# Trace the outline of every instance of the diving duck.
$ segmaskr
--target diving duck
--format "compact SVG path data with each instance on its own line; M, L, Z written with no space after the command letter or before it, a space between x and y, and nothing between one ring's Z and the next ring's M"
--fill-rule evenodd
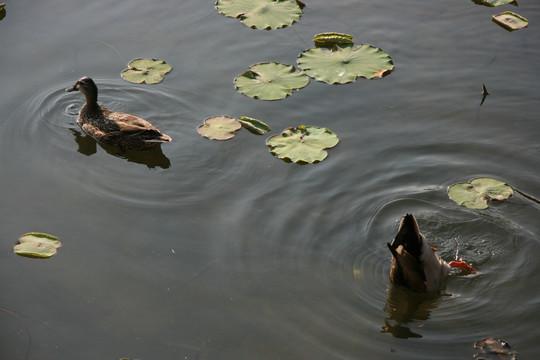
M75 91L79 91L85 96L86 101L80 111L77 122L84 132L92 137L96 140L102 143L119 147L123 150L145 150L158 146L162 143L168 142L172 140L168 135L164 134L152 124L137 116L126 113L112 111L97 103L98 90L96 85L90 77L83 77L77 81L73 87L65 89L68 92Z
M473 273L475 270L463 261L455 261L447 262L442 259L435 253L436 249L432 248L425 237L420 233L418 224L415 218L412 214L405 214L402 219L399 226L398 232L391 244L387 243L393 257L390 272L390 281L396 284L404 286L420 293L438 291L442 288L444 281L448 275L452 267L463 269Z

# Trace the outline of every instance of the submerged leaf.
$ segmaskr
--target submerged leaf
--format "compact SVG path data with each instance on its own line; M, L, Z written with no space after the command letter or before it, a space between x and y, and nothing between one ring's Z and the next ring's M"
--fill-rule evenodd
M163 60L153 59L145 59L139 58L131 61L128 65L129 68L124 70L121 74L122 78L129 82L136 83L156 84L162 81L165 74L169 73L173 68Z
M479 350L479 352L473 356L475 359L498 360L513 360L517 359L518 352L512 350L511 346L505 341L500 339L489 338L485 338L474 343L474 348Z
M216 9L225 16L236 18L251 28L271 30L272 29L282 28L292 24L300 19L302 12L300 5L287 0L217 0L216 5Z
M30 232L32 233L27 233L20 237L14 248L14 252L19 255L22 256L34 258L49 258L56 254L56 250L61 246L61 243L57 237L44 233Z
M275 156L284 160L299 163L316 163L324 160L327 156L325 149L332 148L338 144L339 138L327 128L323 128L311 126L305 126L303 125L296 128L291 127L287 129L281 134L270 137L267 141L271 153Z
M250 117L242 116L239 120L239 121L244 128L253 133L258 135L262 135L267 132L271 130L271 129L268 125L261 121Z
M292 66L271 62L273 63L260 63L254 65L247 71L235 78L234 82L236 90L247 96L263 100L279 100L291 95L294 89L299 89L305 87L309 82L308 76L302 72L297 70Z
M388 74L393 70L394 66L393 62L389 55L382 50L370 45L365 44L358 46L336 47L334 51L323 48L314 48L304 51L299 57L297 61L300 68L308 75L320 81L332 84L343 84L355 81L359 77L363 77L369 79L382 77Z
M502 27L508 30L508 31L512 31L523 28L528 26L528 20L521 16L517 14L510 11L507 11L500 14L492 16L492 20Z
M200 125L197 130L200 135L207 138L214 140L226 140L230 139L235 136L235 132L241 128L242 126L239 120L237 119L226 116L216 116L205 119L204 124Z
M451 199L458 204L473 209L484 209L488 208L488 199L502 201L507 199L514 194L512 187L498 180L490 178L477 178L467 183L457 183L448 187L448 194Z

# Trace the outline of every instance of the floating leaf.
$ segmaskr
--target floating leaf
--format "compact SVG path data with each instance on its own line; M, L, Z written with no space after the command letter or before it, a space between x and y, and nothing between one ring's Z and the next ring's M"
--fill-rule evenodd
M322 48L314 48L304 51L299 57L297 61L300 68L308 75L320 81L332 84L342 84L355 81L359 77L370 78L379 78L388 74L393 70L394 66L393 62L389 55L382 50L366 44L353 47L352 46L342 47L338 46L333 50Z
M236 18L251 28L271 30L272 29L282 28L292 24L300 19L302 12L299 4L286 0L217 0L216 5L216 9L225 16Z
M337 45L343 47L349 45L353 45L354 41L353 40L353 36L346 34L339 33L333 32L324 32L326 33L315 34L314 37L315 46L318 47L333 48Z
M62 245L58 238L48 234L43 233L31 232L32 233L27 233L20 237L14 248L14 252L19 255L22 256L34 258L49 258L56 254L56 250Z
M267 132L271 130L269 126L263 122L259 120L252 118L244 116L242 116L239 120L239 121L244 128L253 133L258 135L262 135Z
M504 5L512 3L516 4L515 0L472 0L475 4L488 6L491 7L495 7Z
M451 199L458 204L473 209L484 209L488 208L488 199L502 201L507 199L514 194L512 187L498 180L490 178L477 178L467 183L457 183L448 187L448 194Z
M153 59L145 59L139 58L131 61L128 65L129 68L124 70L121 74L122 78L129 82L136 83L157 84L163 80L163 76L171 71L172 67L163 60Z
M207 138L214 140L226 140L230 139L235 136L235 132L241 128L242 126L239 120L237 119L226 116L216 116L205 119L204 124L200 125L197 130L199 134Z
M255 64L247 71L235 78L234 83L237 90L247 96L263 100L279 100L291 95L294 89L299 89L305 87L309 82L309 77L301 71L298 71L292 66L272 62L270 63L263 63Z
M510 11L507 11L500 14L492 16L492 20L507 30L512 31L523 28L528 26L528 20L521 16L517 14Z
M331 148L337 145L339 141L338 137L327 128L323 128L311 126L305 126L303 125L296 128L292 127L287 129L281 134L270 137L267 141L271 153L281 159L298 163L316 163L324 160L327 156L325 149Z
M0 20L2 20L6 15L5 5L7 4L3 3L1 4L0 5Z
M513 360L517 359L518 352L512 350L511 346L505 341L500 339L486 338L478 341L474 344L474 348L480 351L473 357L480 360L484 359L489 360Z

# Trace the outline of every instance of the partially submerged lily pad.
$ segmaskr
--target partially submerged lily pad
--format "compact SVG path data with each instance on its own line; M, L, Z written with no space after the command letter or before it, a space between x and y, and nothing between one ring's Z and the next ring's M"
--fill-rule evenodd
M131 61L128 65L128 69L125 69L121 74L122 78L129 82L136 83L156 84L162 81L165 74L169 73L173 68L163 60L153 59L145 59L139 58Z
M57 248L61 247L61 243L57 237L45 233L29 232L20 237L14 248L14 252L19 255L22 256L34 258L49 258L56 254Z
M339 142L339 138L327 128L323 128L311 126L302 126L287 128L282 134L275 135L269 138L266 143L269 147L272 154L284 160L299 163L316 163L325 159L328 155L326 149L336 146Z
M512 349L510 345L506 341L499 339L489 338L485 338L474 343L474 348L479 350L479 352L473 356L475 359L484 360L513 360L517 359L518 353Z
M238 76L234 79L235 88L240 92L247 96L263 100L279 100L291 95L294 89L299 89L305 87L309 82L309 78L305 73L298 71L295 67L278 63L272 62L270 63L261 63L253 65L249 70Z
M237 119L226 116L216 116L205 119L204 124L199 126L197 130L200 135L207 138L214 140L226 140L230 139L235 136L235 132L241 128L242 126L239 120Z
M380 78L388 74L394 69L394 64L390 56L382 50L370 45L365 44L358 46L336 46L333 50L322 48L312 48L301 53L297 61L300 68L307 74L317 80L331 84L343 84L353 82L359 77L370 79L375 78Z
M458 204L473 209L484 209L488 208L488 200L495 200L502 201L507 199L513 195L513 188L505 183L495 179L489 178L476 178L467 183L457 183L448 187L448 194L451 199Z
M528 26L528 20L521 16L517 14L510 11L506 11L500 14L492 16L492 20L502 27L510 31L512 31L523 28Z
M217 0L216 5L216 9L222 14L229 17L236 18L251 28L271 30L272 29L282 28L292 24L300 19L302 11L299 3L294 3L288 0Z
M242 126L243 127L249 131L257 135L262 135L267 132L271 130L271 129L268 125L261 121L250 117L242 116L239 120Z

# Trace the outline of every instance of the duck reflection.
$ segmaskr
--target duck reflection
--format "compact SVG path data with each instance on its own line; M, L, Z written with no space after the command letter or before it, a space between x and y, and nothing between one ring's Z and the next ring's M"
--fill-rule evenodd
M400 285L391 284L388 293L386 303L384 310L388 315L384 322L382 329L382 333L390 333L392 336L405 339L410 338L421 338L422 335L412 330L413 325L417 328L422 327L416 322L428 320L431 313L437 306L442 295L438 293L418 293Z
M71 129L72 132L78 145L78 152L87 156L91 156L97 152L97 144L108 153L114 156L125 159L129 162L132 162L146 165L149 168L154 168L159 167L165 169L169 168L171 164L170 160L164 155L160 146L144 151L136 151L128 150L124 151L116 147L100 143L90 136L86 135L75 129Z

